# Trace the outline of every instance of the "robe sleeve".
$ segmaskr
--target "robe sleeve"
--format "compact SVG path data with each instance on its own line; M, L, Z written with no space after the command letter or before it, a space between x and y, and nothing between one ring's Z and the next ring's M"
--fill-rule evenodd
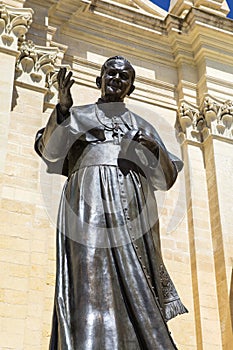
M45 128L40 130L36 138L36 150L42 157L42 158L47 160L51 162L56 162L59 160L64 159L69 149L70 119L69 117L62 122L57 122L62 118L59 111L58 106L56 106L51 115Z
M64 117L61 113L58 104L53 111L45 127L37 132L35 143L35 150L47 165L47 172L52 173L61 174L67 176L72 171L72 167L86 146L88 142L96 142L105 140L104 128L91 121L91 114L92 106L80 108L78 107L72 107L69 114Z
M62 174L63 175L68 176L68 164L67 155L70 145L69 146L70 120L69 116L65 121L59 110L58 104L53 111L48 121L46 126L38 131L35 138L35 144L34 146L35 150L47 165L47 172L50 173Z

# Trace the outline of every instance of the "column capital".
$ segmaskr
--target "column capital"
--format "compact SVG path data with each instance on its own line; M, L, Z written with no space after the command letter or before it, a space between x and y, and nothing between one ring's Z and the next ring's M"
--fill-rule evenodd
M200 107L194 106L189 103L185 101L181 101L177 113L176 128L180 142L182 142L186 139L200 143L204 141L210 134L227 139L233 140L233 101L229 100L225 101L221 101L208 95L207 94Z
M51 47L41 46L35 45L31 40L20 42L19 49L20 53L16 62L16 66L15 79L18 84L30 86L30 89L42 90L46 91L46 81L47 77L50 73L55 71L55 67L59 51L58 47Z
M17 52L18 47L18 38L24 38L32 22L33 9L27 8L15 8L4 5L0 0L0 50L8 52L13 51Z
M184 100L180 101L179 106L177 112L177 117L175 127L178 134L178 137L181 144L185 139L186 139L194 141L201 142L201 135L198 127L198 123L200 118L200 112L197 106L195 106Z

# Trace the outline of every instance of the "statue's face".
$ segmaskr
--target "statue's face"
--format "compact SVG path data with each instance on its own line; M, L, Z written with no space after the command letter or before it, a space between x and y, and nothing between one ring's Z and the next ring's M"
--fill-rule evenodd
M101 78L101 98L107 102L122 102L130 90L133 80L133 72L130 65L123 61L124 60L116 59L109 61L107 65Z

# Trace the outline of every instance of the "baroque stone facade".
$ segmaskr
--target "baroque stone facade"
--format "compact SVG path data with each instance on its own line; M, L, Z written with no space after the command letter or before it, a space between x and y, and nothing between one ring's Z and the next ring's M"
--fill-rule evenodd
M1 197L0 216L1 235L0 246L0 262L1 280L0 287L1 315L0 346L1 350L44 350L48 348L53 301L55 261L55 218L61 180L58 176L46 176L40 161L33 150L34 135L46 122L57 101L56 75L61 65L73 70L76 83L72 88L75 104L88 104L97 100L99 93L95 85L95 79L104 60L108 57L118 54L125 56L137 70L136 89L126 104L155 125L170 150L183 158L185 166L177 184L166 194L157 194L160 207L161 237L164 258L170 273L189 312L168 323L179 350L231 350L233 342L232 330L233 316L233 256L232 213L233 205L231 189L233 182L233 125L233 48L232 43L233 21L225 17L229 10L225 0L172 0L168 14L148 0L57 0L10 0L0 2L0 87L1 99L0 122L0 193Z

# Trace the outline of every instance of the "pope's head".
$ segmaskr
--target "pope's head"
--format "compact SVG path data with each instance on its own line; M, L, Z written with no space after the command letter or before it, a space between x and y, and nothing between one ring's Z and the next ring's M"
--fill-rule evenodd
M100 77L97 77L96 82L98 88L101 89L101 98L103 102L123 102L124 98L128 95L128 96L132 93L135 88L133 84L135 77L135 71L129 61L124 58L120 56L116 56L108 59L103 65L101 69L101 73Z

